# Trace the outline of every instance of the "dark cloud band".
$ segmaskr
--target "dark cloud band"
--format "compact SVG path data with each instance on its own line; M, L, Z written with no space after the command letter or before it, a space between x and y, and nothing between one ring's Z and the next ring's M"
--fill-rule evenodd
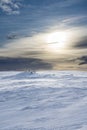
M9 58L5 57L7 58L0 58L0 71L1 71L5 70L3 71L7 70L26 70L30 69L37 70L44 69L42 70L47 69L52 69L52 65L49 63L47 63L47 62L40 59L32 58Z

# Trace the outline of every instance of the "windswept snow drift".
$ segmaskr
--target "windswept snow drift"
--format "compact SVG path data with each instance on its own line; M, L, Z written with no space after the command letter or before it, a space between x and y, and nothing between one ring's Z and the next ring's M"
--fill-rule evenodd
M0 130L87 130L87 72L65 71L48 71L44 72L31 73L27 72L0 72Z

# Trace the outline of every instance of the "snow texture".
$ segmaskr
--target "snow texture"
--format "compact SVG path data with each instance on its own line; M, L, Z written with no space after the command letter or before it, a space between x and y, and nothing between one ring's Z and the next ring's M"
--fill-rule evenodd
M43 72L32 73L28 72L0 72L0 130L87 130L87 72L73 71L47 71Z

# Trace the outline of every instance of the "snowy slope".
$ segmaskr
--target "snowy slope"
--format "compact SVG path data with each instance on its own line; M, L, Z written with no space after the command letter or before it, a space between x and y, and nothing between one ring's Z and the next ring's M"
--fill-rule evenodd
M34 74L30 74L29 72L0 72L0 130L87 130L87 72L67 71L48 71L44 72L38 72Z

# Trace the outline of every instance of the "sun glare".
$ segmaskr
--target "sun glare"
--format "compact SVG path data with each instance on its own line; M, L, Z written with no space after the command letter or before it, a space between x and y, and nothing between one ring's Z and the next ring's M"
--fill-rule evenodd
M53 50L54 51L58 51L65 48L66 47L67 39L68 41L68 36L67 32L52 32L54 33L49 33L46 38L46 43L48 43L48 48Z

